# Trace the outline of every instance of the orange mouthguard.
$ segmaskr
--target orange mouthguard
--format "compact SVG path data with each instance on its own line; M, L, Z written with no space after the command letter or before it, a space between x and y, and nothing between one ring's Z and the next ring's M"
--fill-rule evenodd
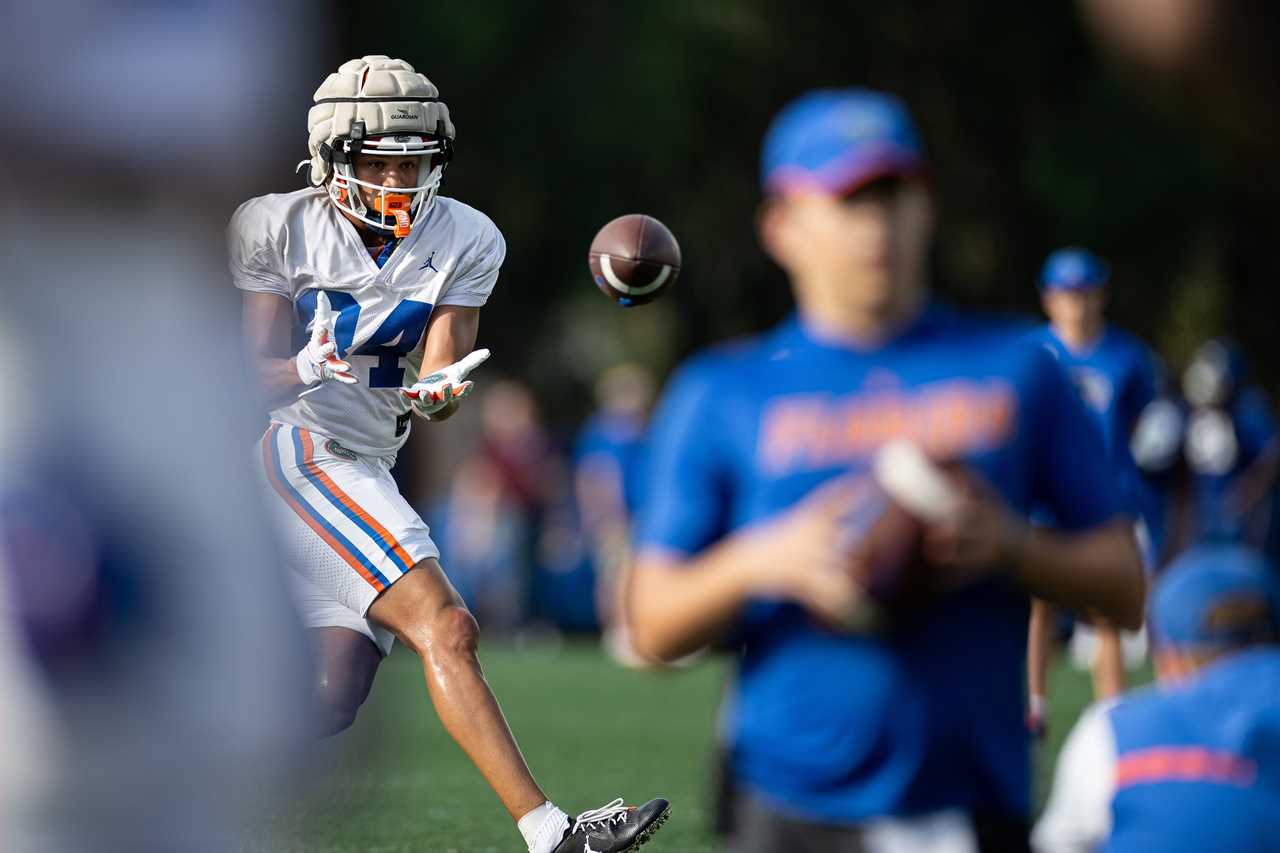
M395 220L393 231L394 237L403 238L409 234L411 225L410 214L410 199L407 195L399 194L379 194L375 199L374 207L377 212L384 216L393 216Z

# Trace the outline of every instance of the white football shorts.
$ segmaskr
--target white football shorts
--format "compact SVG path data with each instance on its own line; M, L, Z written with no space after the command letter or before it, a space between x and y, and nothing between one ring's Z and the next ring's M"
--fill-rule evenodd
M309 627L346 627L370 637L385 655L391 648L392 633L365 618L373 599L421 560L440 556L428 527L401 495L390 473L393 459L358 455L332 438L284 423L272 422L260 444L260 469L275 496L289 567L299 576L294 585L303 622Z

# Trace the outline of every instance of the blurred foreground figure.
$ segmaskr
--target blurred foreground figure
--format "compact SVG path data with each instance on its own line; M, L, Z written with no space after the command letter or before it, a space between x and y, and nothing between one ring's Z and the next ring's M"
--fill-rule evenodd
M742 644L738 671L723 718L735 795L731 851L1013 851L1026 848L1031 784L1022 679L1030 593L1134 627L1142 620L1143 575L1129 520L1120 513L1099 434L1062 371L1025 330L960 312L929 299L926 269L934 213L923 153L910 118L896 98L852 88L808 93L784 109L767 132L763 156L764 206L759 217L763 245L788 274L799 311L762 337L696 355L672 379L654 416L645 504L639 520L630 614L636 648L647 657L670 660L717 641ZM959 503L945 523L925 526L923 546L931 592L876 630L844 630L868 593L855 581L859 518L877 509L864 486L872 457L885 444L902 436L955 467ZM1065 531L1030 528L1026 516L1033 507L1046 507Z
M227 299L219 300L221 223L244 159L226 143L225 129L241 125L245 99L235 88L246 80L283 79L263 44L274 30L245 4L112 6L62 3L12 7L1 64L7 81L5 107L23 118L10 134L11 188L3 203L3 377L0 381L0 646L0 756L0 849L17 853L133 853L176 850L221 853L239 848L244 827L276 796L304 706L305 650L249 469L243 442L255 427L251 393L235 354L236 318Z
M1043 266L1039 283L1042 307L1049 321L1036 336L1052 352L1071 378L1102 434L1108 461L1122 490L1121 505L1139 520L1153 501L1130 456L1129 439L1143 409L1156 395L1156 357L1145 344L1106 321L1105 311L1111 274L1107 263L1083 248L1063 248L1051 254ZM1029 722L1033 731L1042 733L1048 693L1047 681L1050 659L1056 646L1069 638L1074 645L1089 646L1096 698L1115 696L1124 689L1124 660L1120 633L1107 624L1095 626L1058 612L1044 601L1034 601L1028 643Z
M15 170L1 208L4 312L0 327L0 589L0 679L0 773L0 849L23 853L98 853L238 849L245 826L275 800L304 712L306 651L242 446L256 425L251 387L236 356L237 325L232 302L219 297L223 211L251 168L227 140L228 128L254 127L291 80L270 48L281 37L274 21L294 19L284 8L268 16L235 1L216 5L21 4L9 6L0 59L6 78L32 81L4 92ZM270 145L270 132L255 132L255 142Z
M70 279L29 276L47 297L22 306L21 353L8 364L41 381L26 388L26 428L0 448L0 539L9 633L25 660L26 683L2 685L20 707L33 685L50 715L40 721L49 748L37 758L40 772L17 779L4 792L3 850L59 853L233 849L246 824L274 795L272 789L304 712L306 653L258 495L252 487L241 439L252 426L251 409L229 382L224 341L235 332L233 319L193 296L166 298L142 287L132 258L61 254L61 271L94 282L95 294ZM189 277L218 272L171 243L178 265L155 263L144 276L160 275L166 288L201 287ZM116 338L104 358L102 329L168 323L173 316L200 316L199 327ZM118 251L143 249L122 233ZM192 364L173 365L176 351L192 357ZM44 785L33 794L22 789L43 777ZM128 384L120 383L121 364L128 366Z
M1254 551L1236 546L1205 546L1188 551L1171 565L1154 590L1149 615L1159 685L1129 694L1119 702L1103 703L1086 711L1067 740L1058 759L1053 791L1033 837L1037 853L1086 853L1090 851L1254 851L1275 849L1280 835L1280 629L1280 599L1275 570Z

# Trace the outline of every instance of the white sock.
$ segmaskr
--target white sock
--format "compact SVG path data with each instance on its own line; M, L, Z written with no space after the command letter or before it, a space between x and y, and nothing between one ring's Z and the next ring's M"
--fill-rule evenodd
M548 800L542 805L533 809L518 820L518 828L526 843L530 853L551 853L564 837L565 832L569 827L569 816Z

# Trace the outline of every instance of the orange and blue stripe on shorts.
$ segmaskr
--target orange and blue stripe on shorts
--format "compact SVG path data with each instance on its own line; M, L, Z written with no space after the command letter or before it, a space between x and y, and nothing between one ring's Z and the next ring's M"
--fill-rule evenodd
M360 532L357 536L366 536L390 564L402 574L412 568L414 561L391 533L358 504L329 477L314 460L314 446L309 432L292 426L272 424L263 439L263 462L272 486L298 516L374 589L380 592L392 583L375 562L326 516L326 506L335 509ZM314 489L323 503L308 499L295 485L283 467L280 439L282 433L288 438L297 475Z

